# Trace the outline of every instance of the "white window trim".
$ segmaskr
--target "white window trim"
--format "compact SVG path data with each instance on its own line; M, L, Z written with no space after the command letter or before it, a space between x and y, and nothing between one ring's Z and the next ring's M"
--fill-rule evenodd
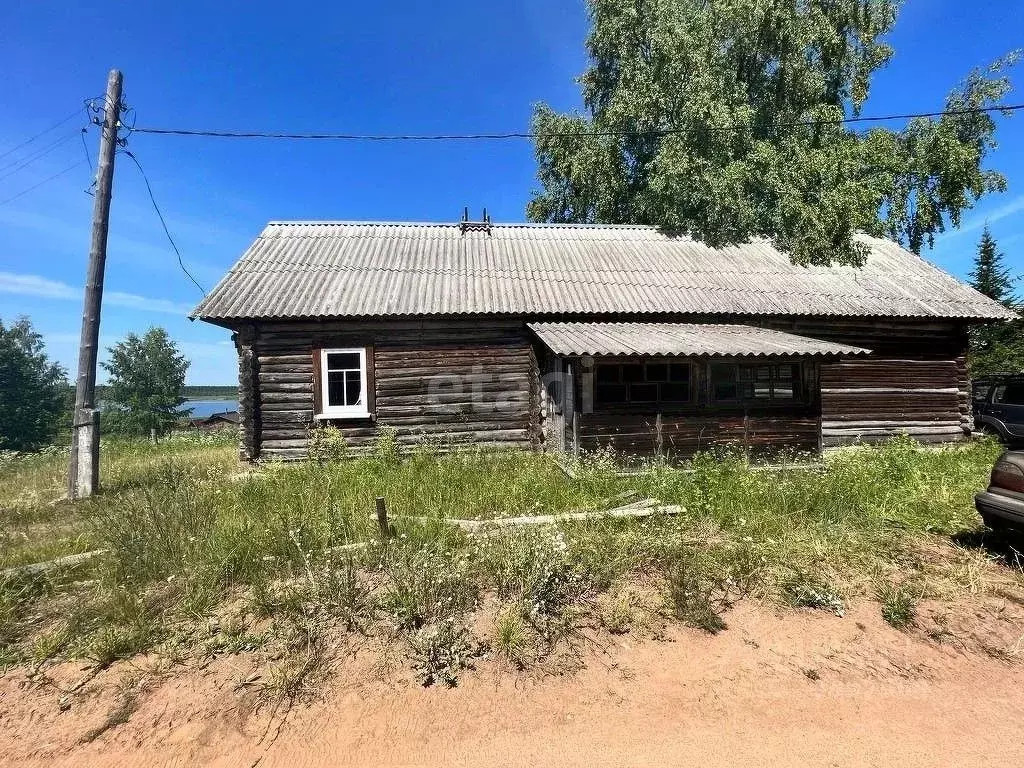
M315 419L363 419L370 418L371 414L367 408L369 382L367 376L366 347L358 348L338 348L320 349L321 411L314 416ZM358 353L359 357L362 391L362 403L352 406L329 406L328 358L329 354L347 354Z

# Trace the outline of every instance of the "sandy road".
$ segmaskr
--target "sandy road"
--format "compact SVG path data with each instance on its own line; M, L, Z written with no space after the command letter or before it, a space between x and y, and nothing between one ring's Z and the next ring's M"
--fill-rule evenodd
M87 745L75 745L83 729L105 711L102 695L64 714L57 713L51 693L25 690L6 678L0 688L0 763L13 765L124 766L130 765L303 767L338 766L779 766L1003 766L1024 760L1024 728L1019 719L1024 695L1024 665L953 643L941 643L891 630L877 616L877 607L863 606L844 619L818 612L778 613L748 605L729 614L730 630L714 637L680 629L663 641L623 639L608 653L595 653L581 672L530 680L485 663L455 690L424 689L405 679L355 683L342 667L325 700L292 710L284 726L261 740L266 720L237 716L238 694L223 683L227 672L171 679L149 693L131 719ZM1021 625L1005 618L998 627L1009 641Z

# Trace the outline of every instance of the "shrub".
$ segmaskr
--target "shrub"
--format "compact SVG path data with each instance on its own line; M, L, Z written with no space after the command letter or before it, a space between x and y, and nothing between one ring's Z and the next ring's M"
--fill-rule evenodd
M342 431L332 424L322 424L309 429L308 442L308 459L322 464L341 461L348 456L348 447Z
M375 456L385 467L393 467L399 464L401 456L400 446L398 440L398 431L396 427L385 424L379 424L377 430L377 436L374 451Z
M506 607L498 613L495 622L493 646L495 651L503 658L520 669L525 668L526 664L529 645L529 637L528 630L523 618L522 605L514 604Z
M829 611L842 618L845 612L845 605L842 597L824 582L816 577L807 574L803 572L798 572L787 582L783 586L783 597L789 604L795 607L802 607Z

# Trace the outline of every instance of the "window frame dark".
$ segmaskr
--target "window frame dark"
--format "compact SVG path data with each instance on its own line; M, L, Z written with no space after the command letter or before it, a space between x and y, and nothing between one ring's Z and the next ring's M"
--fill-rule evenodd
M781 360L750 362L743 361L713 360L707 364L707 400L709 406L741 406L780 407L804 404L806 396L804 382L804 367L802 362L797 360ZM733 398L719 398L716 394L716 386L724 382L715 380L714 369L717 367L731 367L734 371L732 382L737 395ZM769 368L768 397L759 397L755 395L759 381L766 381L757 377L759 368ZM791 397L776 397L775 392L777 383L790 385L792 390ZM792 378L785 379L777 377L777 370L783 366L792 368ZM744 386L750 384L751 393L748 397L744 395ZM742 373L745 369L751 371L750 378L744 378Z
M608 358L595 360L592 373L593 405L595 411L608 411L645 408L655 410L670 410L676 408L685 408L694 406L697 391L694 361L660 357L638 359L632 358ZM600 395L601 387L625 387L625 398L611 402L603 401ZM686 385L686 399L663 399L663 385ZM657 387L656 399L634 399L631 389L635 387ZM626 377L625 368L639 365L643 371L643 380L629 381ZM616 382L600 381L600 369L618 368L618 375ZM665 367L665 379L652 381L649 377L648 367ZM681 381L672 379L673 366L683 367L686 371L686 378Z

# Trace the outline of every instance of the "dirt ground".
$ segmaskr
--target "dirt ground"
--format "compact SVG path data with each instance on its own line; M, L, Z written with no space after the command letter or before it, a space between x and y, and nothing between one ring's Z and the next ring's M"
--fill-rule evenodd
M254 695L245 683L252 670L243 656L221 657L203 668L156 670L139 661L106 670L72 694L63 693L86 673L83 665L63 665L49 671L51 683L30 682L23 671L0 677L0 765L115 766L386 766L1003 766L1024 760L1020 704L1024 699L1024 608L1012 600L994 600L950 612L950 606L923 608L915 630L900 633L881 621L877 604L864 602L843 618L819 611L780 611L751 602L738 605L727 616L730 628L716 636L671 626L660 639L626 634L587 647L579 668L559 674L523 674L485 659L453 689L420 687L400 662L385 666L372 653L355 650L339 662L319 699L285 708L253 707ZM136 683L135 707L120 709L127 679ZM101 723L111 727L95 736Z

